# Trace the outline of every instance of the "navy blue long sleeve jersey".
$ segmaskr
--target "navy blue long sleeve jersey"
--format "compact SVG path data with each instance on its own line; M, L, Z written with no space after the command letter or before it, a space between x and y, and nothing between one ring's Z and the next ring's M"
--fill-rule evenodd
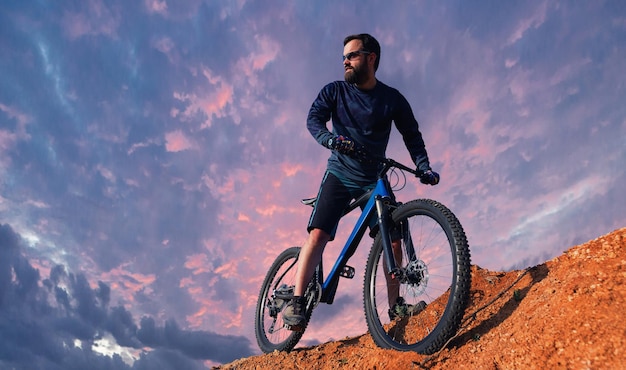
M368 152L377 157L384 157L390 136L392 120L402 136L405 144L418 170L425 171L431 169L423 138L409 103L399 91L377 80L375 88L371 90L362 90L344 81L336 81L324 86L312 105L307 118L307 129L320 144L327 146L328 140L337 135L347 136L366 148ZM378 168L376 164L362 163L348 156L333 151L328 161L328 170L338 173L360 183L369 183L376 179ZM327 123L332 120L332 133L328 130Z

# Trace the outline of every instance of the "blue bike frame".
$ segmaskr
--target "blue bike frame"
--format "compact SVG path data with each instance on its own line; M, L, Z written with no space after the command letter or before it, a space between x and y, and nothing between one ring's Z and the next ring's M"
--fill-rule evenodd
M321 285L322 289L322 293L320 301L330 304L333 302L340 276L351 278L354 276L354 269L347 266L347 262L355 252L366 230L371 223L371 220L375 213L378 217L377 224L381 235L387 263L387 266L392 273L396 271L396 267L391 246L389 227L390 218L389 205L393 204L393 197L386 177L378 178L375 188L365 194L358 199L351 203L346 212L348 213L365 203L366 203L360 216L327 278L323 281L323 273L322 262L318 266L314 277Z

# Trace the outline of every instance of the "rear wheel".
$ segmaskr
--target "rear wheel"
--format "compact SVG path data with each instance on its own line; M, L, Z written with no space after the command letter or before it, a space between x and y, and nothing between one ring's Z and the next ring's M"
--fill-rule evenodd
M400 269L400 275L388 282L381 238L377 236L369 255L365 273L364 288L364 304L366 320L369 330L376 344L383 348L431 354L439 350L458 330L469 298L470 280L470 255L467 240L461 224L451 211L439 202L423 199L409 202L398 207L392 214L393 221L399 230L395 237L401 237L402 259L396 253L396 264ZM389 302L395 295L401 296L409 307L399 314L389 313L394 302Z
M260 348L264 353L269 353L275 350L282 351L291 351L302 337L304 330L297 332L286 329L283 322L282 313L285 308L289 298L293 296L293 288L295 284L295 276L300 247L291 247L280 254L273 263L265 278L261 288L256 308L255 323L255 335ZM310 310L305 325L305 329L310 315Z

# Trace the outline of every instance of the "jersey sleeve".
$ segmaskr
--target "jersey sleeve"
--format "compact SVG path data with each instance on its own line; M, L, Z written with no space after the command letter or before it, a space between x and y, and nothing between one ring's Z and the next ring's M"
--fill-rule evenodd
M330 120L332 115L333 109L336 105L336 89L333 83L331 83L322 88L322 89L312 104L307 119L307 128L316 141L322 145L328 147L329 140L335 136L328 130L327 124Z
M405 144L418 170L422 171L426 171L431 169L429 160L422 135L419 129L419 125L408 102L404 96L398 92L398 111L394 118L395 125L402 136Z

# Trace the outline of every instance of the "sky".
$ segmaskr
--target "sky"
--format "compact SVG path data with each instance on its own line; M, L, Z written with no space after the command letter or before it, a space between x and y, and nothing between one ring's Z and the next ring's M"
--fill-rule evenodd
M298 201L316 194L329 154L305 129L309 106L326 83L342 79L343 37L367 31L380 41L382 49L377 79L400 90L410 102L422 131L433 169L441 174L441 184L430 188L409 177L398 199L433 198L448 206L462 222L470 244L473 265L504 272L540 264L574 246L626 226L626 72L626 1L324 1L6 0L0 4L0 360L0 368L93 369L203 369L259 353L253 328L256 299L264 276L275 257L286 247L303 244L310 210ZM362 307L362 277L371 240L365 239L350 263L357 270L354 280L342 279L334 304L318 306L300 345L309 345L366 333ZM333 262L354 219L349 216L341 222L337 240L327 246L324 261ZM400 135L394 130L386 155L408 165L411 161Z

